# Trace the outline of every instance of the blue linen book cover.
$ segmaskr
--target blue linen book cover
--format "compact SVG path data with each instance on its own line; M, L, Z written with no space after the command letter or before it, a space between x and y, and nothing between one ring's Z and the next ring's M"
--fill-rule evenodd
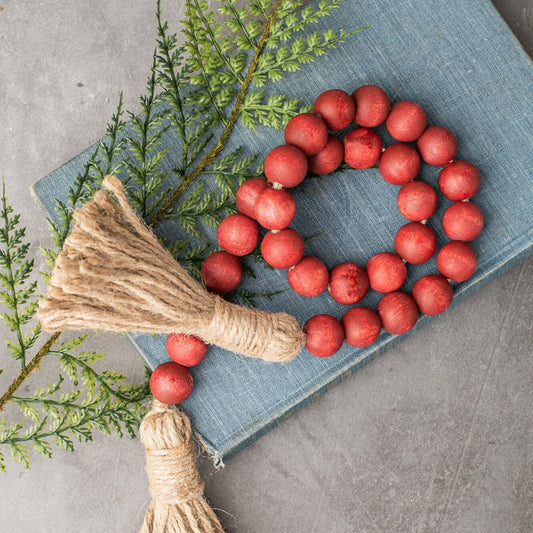
M315 24L316 31L332 28L350 30L367 25L372 26L276 85L274 91L303 99L303 104L311 104L319 93L332 87L350 92L362 84L375 84L385 89L393 101L416 100L427 112L429 124L449 127L459 140L458 159L468 160L478 167L482 176L481 191L472 199L483 211L486 224L481 235L472 243L478 257L478 267L472 279L455 285L453 306L484 284L530 254L533 242L533 191L531 174L533 137L533 70L531 61L488 0L412 1L383 0L371 3L343 0L339 8ZM404 337L382 332L377 342L368 348L356 349L346 345L331 358L315 358L304 350L293 362L285 364L269 364L211 347L205 360L192 370L195 382L193 394L181 405L191 418L198 435L218 464L239 451L283 420ZM346 171L307 181L295 194L298 210L292 226L304 236L316 236L306 242L306 254L320 257L329 269L345 260L364 265L375 252L392 251L395 232L406 222L396 210L397 187L386 183L375 168L362 171ZM259 301L260 309L289 312L302 324L313 315L326 312L339 318L350 307L335 303L327 294L307 299L287 289L286 271L268 270L250 261L257 278L244 281L244 289L283 291L271 301ZM56 219L55 198L64 199L70 184L95 149L91 147L34 185L34 195L50 217ZM243 148L243 155L259 153L263 158L273 147L284 142L282 132L261 127L254 133L239 124L232 134L227 149ZM151 368L167 360L164 336L130 334L132 341ZM441 223L443 212L452 203L439 194L439 208L428 224L437 234L438 249L447 241ZM436 273L435 257L422 266L408 265L408 279L402 290L410 290L415 281L425 274ZM164 144L169 147L164 161L169 169L179 156L177 140L168 133ZM164 239L183 238L183 231L175 224L166 222L156 229ZM437 190L439 168L423 165L420 176ZM371 290L360 303L375 309L381 296ZM216 243L215 230L205 226L201 238ZM377 129L386 147L393 142L382 126ZM413 332L435 318L421 316ZM213 177L205 177L208 186Z

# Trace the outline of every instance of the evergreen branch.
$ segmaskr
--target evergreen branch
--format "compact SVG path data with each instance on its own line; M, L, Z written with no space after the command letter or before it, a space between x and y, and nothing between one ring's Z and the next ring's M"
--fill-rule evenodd
M242 104L245 98L246 92L252 80L253 75L257 68L260 56L282 3L282 0L277 0L272 13L267 17L261 37L242 84L237 94L234 106L220 138L188 176L184 179L158 210L150 222L154 226L160 222L167 213L174 205L178 199L204 168L212 164L225 145L237 121L241 111Z

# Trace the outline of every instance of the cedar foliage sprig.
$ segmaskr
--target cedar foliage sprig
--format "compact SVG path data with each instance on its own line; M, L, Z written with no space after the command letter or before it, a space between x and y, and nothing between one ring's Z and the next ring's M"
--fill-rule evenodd
M252 0L246 7L238 0L217 0L212 10L205 0L185 0L185 16L181 23L181 37L171 30L156 0L157 38L146 93L139 98L140 112L124 113L122 95L101 141L96 146L64 196L56 199L56 214L48 220L54 247L41 250L50 270L71 229L74 210L92 197L107 173L121 178L132 206L158 233L164 220L175 229L172 243L162 236L163 245L197 277L202 261L214 247L206 236L210 228L218 225L223 216L235 211L235 192L241 182L262 172L257 154L248 154L243 147L229 150L226 143L237 124L255 131L260 125L279 129L296 113L310 109L298 99L280 93L266 94L263 86L275 83L320 56L352 34L342 30L308 31L309 27L339 5L340 0L321 0L317 5L304 7L306 0ZM121 373L101 368L106 354L83 349L87 335L77 336L58 344L60 333L52 334L37 350L36 343L43 338L35 315L38 301L33 259L26 259L29 249L19 217L10 207L3 189L0 236L1 298L7 310L1 317L15 337L7 340L9 353L20 362L21 370L0 398L0 411L9 405L24 418L12 423L0 416L0 470L6 469L6 449L14 460L29 467L31 447L44 457L52 457L54 444L72 452L75 441L92 441L94 431L135 436L150 392L146 380L139 384L129 383ZM28 396L19 395L18 389L28 376L36 371L44 360L58 367L57 379ZM254 307L259 299L272 299L278 292L238 290L230 298ZM245 273L254 276L252 265L244 264ZM265 264L256 252L251 260Z

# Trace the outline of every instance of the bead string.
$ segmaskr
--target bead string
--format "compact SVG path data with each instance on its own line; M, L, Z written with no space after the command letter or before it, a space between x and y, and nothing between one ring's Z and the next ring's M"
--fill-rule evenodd
M217 231L217 239L221 249L208 256L202 265L201 276L206 288L222 295L235 289L241 281L243 271L239 257L250 254L261 241L261 253L266 262L273 267L287 270L289 284L298 294L310 297L317 296L327 290L335 302L353 306L345 312L340 320L326 313L312 316L303 327L307 340L305 346L308 352L319 357L332 356L346 342L353 347L366 347L376 341L383 329L392 334L404 334L413 328L421 314L436 315L447 309L453 300L452 282L463 282L473 276L478 258L469 243L479 235L483 226L483 216L479 208L469 200L478 192L481 180L478 169L468 161L456 160L457 140L451 131L441 126L428 126L426 113L417 103L405 100L392 105L384 90L374 85L363 85L350 94L338 89L326 90L315 100L312 113L302 113L289 120L284 131L285 143L272 149L264 160L264 177L250 178L239 187L236 197L238 213L225 217ZM344 162L353 169L377 168L387 182L400 187L397 198L399 212L409 221L398 230L394 242L395 252L381 252L370 258L365 267L352 262L337 264L329 271L319 258L304 255L304 240L297 231L289 227L296 213L296 204L289 190L302 182L308 174L331 174ZM445 211L442 221L444 232L450 240L438 251L436 261L439 274L428 274L416 281L410 294L399 290L407 279L407 263L421 264L433 257L437 250L437 238L427 223L437 209L437 193L428 183L417 179L422 162L441 167L438 180L440 192L453 203ZM189 336L174 334L167 337L167 352L173 361L192 367L203 359L206 349ZM370 289L384 294L375 310L357 304ZM383 123L396 143L384 148L374 128ZM345 130L342 141L329 132ZM261 240L259 225L268 230ZM408 144L415 142L417 149Z

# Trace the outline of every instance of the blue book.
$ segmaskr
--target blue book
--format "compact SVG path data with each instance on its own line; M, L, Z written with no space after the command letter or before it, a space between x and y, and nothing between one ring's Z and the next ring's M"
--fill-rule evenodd
M325 89L336 88L349 92L366 83L381 86L394 101L414 100L426 110L430 125L443 125L455 133L459 146L457 158L471 161L481 171L482 187L472 201L482 209L486 223L482 234L472 244L479 258L475 275L464 283L454 284L454 305L531 253L533 237L533 105L533 70L531 61L488 0L398 2L394 0L361 3L354 0L343 0L340 7L314 25L317 32L329 28L350 30L366 25L371 26L278 84L265 88L311 103ZM196 387L181 407L189 414L199 437L217 464L238 452L299 409L403 338L383 332L374 345L359 350L346 344L331 358L317 358L303 350L295 360L286 364L270 364L211 347L205 360L192 370ZM396 206L397 187L384 182L376 168L341 172L308 181L295 194L298 212L292 226L307 238L305 254L319 256L329 268L341 262L352 261L363 265L377 252L394 251L393 240L398 229L405 223ZM349 307L336 303L326 294L313 298L305 298L288 289L286 271L270 270L250 261L257 279L246 278L242 288L257 291L283 291L270 301L259 300L259 309L292 313L302 325L314 314L327 313L340 318ZM95 149L91 147L35 184L32 190L49 217L56 218L55 198L64 199L68 188ZM243 155L258 153L264 156L275 146L283 143L283 132L261 127L254 133L239 124L232 134L227 149L243 146ZM166 361L165 337L131 333L130 338L150 368ZM436 232L439 248L448 241L442 229L442 215L451 202L439 194L439 208L428 224ZM403 290L409 291L420 276L436 272L435 257L421 266L408 265L408 278ZM162 146L169 146L164 163L169 169L179 156L178 143L169 131ZM183 232L174 224L165 222L157 230L164 239L183 238ZM420 176L438 191L438 168L423 164ZM375 309L381 296L371 290L360 303ZM202 239L216 242L214 228L202 228ZM438 317L421 316L410 334ZM383 127L376 128L386 147L393 142ZM213 177L205 177L208 187Z

